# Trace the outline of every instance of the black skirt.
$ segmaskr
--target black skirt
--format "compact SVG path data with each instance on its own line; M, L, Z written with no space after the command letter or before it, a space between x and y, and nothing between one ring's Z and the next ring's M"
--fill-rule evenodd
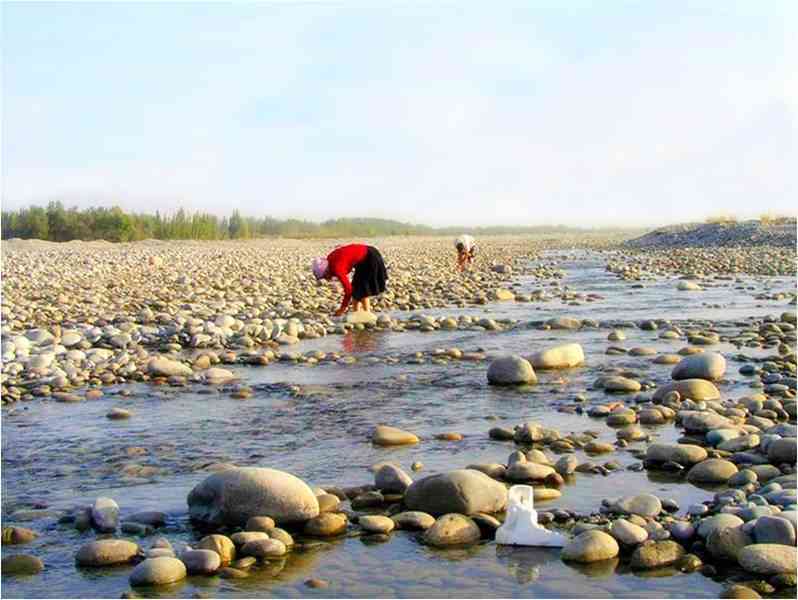
M356 302L368 297L377 295L386 291L387 272L384 261L380 253L376 248L369 246L367 252L366 258L355 266L354 275L352 281L352 297Z

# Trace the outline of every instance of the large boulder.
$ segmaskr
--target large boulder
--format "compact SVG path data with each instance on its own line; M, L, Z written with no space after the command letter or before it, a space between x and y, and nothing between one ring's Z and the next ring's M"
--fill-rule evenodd
M721 379L725 373L726 369L726 360L721 354L713 352L705 352L684 357L672 370L671 376L673 380L701 379L711 381L716 381Z
M510 355L497 358L491 363L488 369L487 376L488 382L493 385L514 385L536 383L537 379L536 375L532 366L527 360L517 355Z
M784 545L795 546L796 542L796 529L788 519L778 516L763 516L756 519L754 527L754 533L757 543L762 544L780 544Z
M443 515L448 513L473 514L478 512L495 513L504 509L507 502L507 490L503 484L494 480L480 471L465 469L461 469L427 477L413 482L405 491L404 502L409 510L421 511L434 515Z
M703 448L699 446L687 444L675 444L655 443L648 446L646 452L646 459L658 463L671 462L675 462L684 466L691 466L706 459L708 455L707 451Z
M310 487L300 479L288 473L271 468L244 467L229 469L213 474L196 486L189 494L187 500L191 519L210 525L244 525L251 516L270 516L279 524L303 522L320 514L318 502Z
M796 462L796 437L775 440L770 443L767 448L768 459L775 464L780 464L785 463L794 465Z
M729 528L733 528L742 526L744 522L740 517L729 513L719 513L712 516L702 519L699 524L697 532L700 537L706 539L714 532L723 530Z
M734 475L738 472L737 466L732 462L722 459L708 459L692 467L688 473L687 477L689 482L694 483L699 483L718 484L725 483Z
M744 548L738 555L738 562L746 571L762 575L775 575L783 573L796 573L796 547L778 544L753 544Z
M694 378L677 381L658 387L655 392L652 398L655 401L659 401L672 391L677 391L682 399L691 399L696 401L707 400L716 400L720 398L720 394L716 386L707 380Z
M587 563L610 559L616 557L619 552L619 546L615 539L610 535L602 531L593 529L581 533L569 541L564 547L561 553L562 560L566 560L583 563Z
M719 560L734 562L738 561L738 556L741 550L752 543L752 539L743 529L741 525L714 528L706 538L706 547L712 557Z
M580 344L572 343L549 348L535 353L527 357L527 359L535 369L557 369L572 368L583 364L585 359L583 350Z

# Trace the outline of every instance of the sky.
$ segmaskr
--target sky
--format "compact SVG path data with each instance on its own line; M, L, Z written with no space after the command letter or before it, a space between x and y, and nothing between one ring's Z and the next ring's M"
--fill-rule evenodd
M4 211L60 199L68 206L118 206L135 212L168 212L180 207L226 215L236 208L246 215L300 218L379 217L431 225L653 225L695 220L725 213L751 218L764 212L795 213L798 183L798 1L779 1L603 1L401 2L377 2L104 3L2 2L2 204Z

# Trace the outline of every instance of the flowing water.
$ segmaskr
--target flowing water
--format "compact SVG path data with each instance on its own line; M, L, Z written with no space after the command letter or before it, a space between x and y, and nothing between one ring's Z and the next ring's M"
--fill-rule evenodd
M130 396L114 395L112 387L102 399L72 405L37 399L4 412L2 422L2 523L31 527L41 535L27 546L3 547L3 552L29 552L42 558L47 568L39 576L2 578L4 597L117 597L128 588L129 567L88 570L74 566L76 548L96 535L56 521L61 510L90 503L101 494L116 499L124 515L143 510L167 511L170 521L154 535L190 544L202 536L188 522L185 498L190 489L210 473L205 467L220 462L274 467L294 473L314 486L373 483L368 466L386 459L406 469L416 460L425 464L418 477L475 463L504 462L515 444L489 440L487 429L535 420L563 432L596 430L601 441L614 442L616 432L600 420L555 410L582 392L588 404L609 402L608 395L589 386L604 368L621 367L636 371L644 381L667 382L671 366L653 364L649 357L606 356L608 328L567 331L541 330L535 325L556 315L624 323L645 319L670 319L681 325L713 323L720 333L740 330L732 324L793 309L783 300L756 300L756 294L792 291L792 282L784 278L745 277L716 281L702 292L678 292L675 279L660 278L636 287L604 271L604 256L576 251L551 256L567 273L561 283L576 292L600 294L603 299L575 304L561 302L500 303L477 308L424 311L431 315L468 315L518 319L521 325L507 332L358 332L302 342L294 349L334 351L359 357L356 365L275 363L264 367L233 367L255 391L251 399L237 400L213 387L155 387L142 384L127 385ZM558 550L501 547L491 542L464 549L436 550L420 544L416 533L397 531L385 542L355 535L323 543L257 570L244 581L194 576L172 587L138 590L146 596L191 597L197 594L224 597L288 596L391 597L668 597L717 597L723 580L669 570L636 574L616 560L581 567L560 561ZM436 348L525 353L567 341L583 345L587 366L562 372L540 372L537 386L499 390L485 384L486 362L450 361L440 365L427 357ZM597 511L602 499L645 491L676 500L683 509L714 494L670 476L622 469L605 476L580 473L563 488L562 498L539 505L539 510L561 507L585 513ZM418 433L423 441L416 446L387 449L370 444L370 430L381 422ZM676 352L685 342L658 339L658 332L628 328L624 347L651 346L662 352ZM749 384L731 360L723 396L742 396ZM713 346L729 358L739 353L762 357L764 351L721 344ZM663 441L676 440L680 431L671 424L646 428ZM104 418L113 405L130 409L135 416L123 422ZM593 461L616 460L626 467L638 461L622 450ZM519 291L530 291L549 284L521 277L515 282ZM459 442L434 440L435 433L457 431L465 437ZM310 589L303 584L311 576L329 581L328 588ZM406 359L418 351L428 355L423 364L409 364ZM153 538L137 540L146 549Z

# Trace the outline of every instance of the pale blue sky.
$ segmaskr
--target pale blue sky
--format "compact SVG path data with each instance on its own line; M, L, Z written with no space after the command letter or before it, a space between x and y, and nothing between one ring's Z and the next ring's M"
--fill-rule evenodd
M698 219L724 211L752 217L764 211L791 212L796 201L798 153L798 1L581 1L544 2L78 3L2 3L2 203L8 209L60 198L68 205L117 204L137 212L189 208L224 214L237 207L245 214L318 219L343 216L380 216L430 224L652 224Z

